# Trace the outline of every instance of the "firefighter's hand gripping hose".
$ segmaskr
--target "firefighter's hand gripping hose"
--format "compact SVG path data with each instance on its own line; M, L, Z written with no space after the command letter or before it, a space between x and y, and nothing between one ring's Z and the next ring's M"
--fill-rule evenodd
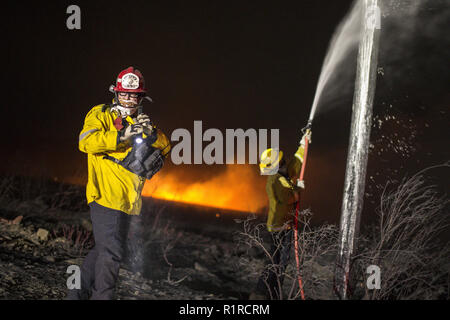
M300 292L302 300L305 300L304 292L303 287L303 282L300 273L300 260L298 238L299 238L298 233L298 217L300 210L300 199L296 202L295 219L294 237L295 247L295 255L297 270L297 275L299 287ZM302 138L300 144L304 146L304 153L302 165L301 170L298 181L298 185L304 189L304 180L303 180L306 163L307 160L308 146L311 140L311 121L309 121L306 127L301 131L304 133Z

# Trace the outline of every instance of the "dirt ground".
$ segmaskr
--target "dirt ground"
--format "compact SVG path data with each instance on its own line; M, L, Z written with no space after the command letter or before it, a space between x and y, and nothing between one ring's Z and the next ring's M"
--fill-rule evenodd
M256 274L249 274L242 266L240 258L250 253L244 248L240 248L233 237L239 226L230 219L225 223L215 216L208 221L201 222L187 218L181 220L167 212L167 206L162 208L154 205L144 206L143 213L135 225L130 228L127 256L120 271L117 289L117 299L186 299L191 300L220 299L247 299L257 280ZM0 299L64 299L66 294L66 282L70 274L66 271L69 265L81 265L84 257L93 244L89 212L73 212L65 210L48 208L43 201L35 201L3 203L0 214ZM263 267L264 261L262 254L255 251L248 256L256 266ZM190 210L187 206L177 211Z

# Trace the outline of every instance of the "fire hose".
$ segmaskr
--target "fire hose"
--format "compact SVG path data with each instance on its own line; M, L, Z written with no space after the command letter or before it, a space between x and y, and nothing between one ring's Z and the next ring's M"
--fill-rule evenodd
M303 282L300 273L300 259L298 239L299 234L298 229L298 218L300 210L300 194L299 198L296 203L295 218L294 239L295 255L299 288L302 300L305 300L303 285ZM305 137L304 155L301 169L298 181L303 181L304 174L306 165L309 141L307 137ZM312 123L313 122L309 121L306 127L301 131L304 133L309 133Z

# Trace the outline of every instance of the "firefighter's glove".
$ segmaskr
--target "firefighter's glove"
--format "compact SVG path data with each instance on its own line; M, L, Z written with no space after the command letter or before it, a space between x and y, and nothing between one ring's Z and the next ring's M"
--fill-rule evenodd
M153 129L153 125L148 115L145 114L141 114L137 116L137 122L141 125L142 125L146 134L149 135L151 134Z
M144 132L144 129L142 125L138 124L131 124L124 129L120 131L119 132L119 140L122 142L130 140L133 136L141 134Z
M305 189L305 185L304 180L297 179L297 187L302 188L300 189Z
M310 129L306 130L306 132L303 136L300 142L300 145L305 146L306 142L306 138L307 139L309 144L311 144L312 141L311 140L312 133Z

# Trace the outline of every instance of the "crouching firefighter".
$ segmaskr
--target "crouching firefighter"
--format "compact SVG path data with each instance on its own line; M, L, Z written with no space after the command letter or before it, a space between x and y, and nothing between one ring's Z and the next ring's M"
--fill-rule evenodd
M267 175L266 190L269 202L269 208L267 221L266 225L271 239L268 261L258 281L255 291L250 294L249 300L281 299L282 295L282 289L285 270L290 259L290 255L293 239L294 212L296 202L299 201L299 191L304 188L304 182L298 180L299 174L302 166L305 149L305 141L311 139L311 131L309 130L303 135L299 146L293 158L288 161L283 156L283 151L275 149L267 149L261 154L260 171L262 175Z
M142 112L142 103L144 99L151 100L146 94L144 79L141 73L132 66L119 73L115 86L109 87L115 96L112 104L102 104L93 107L86 116L83 128L79 136L79 149L88 154L88 181L86 189L86 195L91 217L95 242L95 247L88 253L81 267L81 289L69 289L67 299L115 299L115 287L120 265L124 254L125 242L131 217L137 217L140 213L142 204L141 193L146 179L151 179L162 167L171 147L169 141L162 131L151 122L150 117Z

